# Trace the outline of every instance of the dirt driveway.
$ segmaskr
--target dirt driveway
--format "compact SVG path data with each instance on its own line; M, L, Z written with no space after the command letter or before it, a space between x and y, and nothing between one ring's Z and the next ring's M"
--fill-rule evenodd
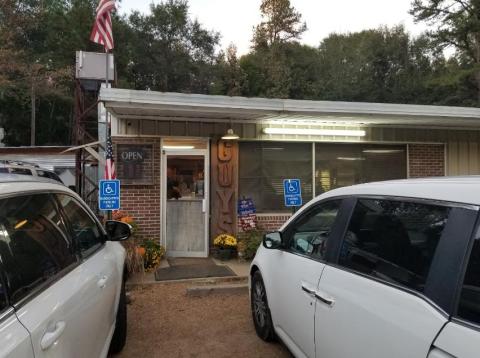
M212 295L205 297L186 297L186 284L168 284L166 285L153 285L149 287L132 291L133 302L128 306L128 334L127 343L122 353L114 357L166 357L291 357L287 349L278 343L269 344L262 341L256 336L251 318L248 295L244 294L232 295Z

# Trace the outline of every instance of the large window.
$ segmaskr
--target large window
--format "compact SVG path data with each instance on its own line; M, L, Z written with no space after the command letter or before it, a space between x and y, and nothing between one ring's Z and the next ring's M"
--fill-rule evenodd
M480 325L480 239L476 239L474 244L468 264L462 289L458 311L458 315L462 318L477 324Z
M72 243L67 235L63 221L51 196L42 194L4 199L0 201L0 256L10 289L10 297L12 302L16 302L27 295L38 286L54 277L58 273L77 261Z
M450 209L447 207L407 202L384 200L369 200L363 199L358 202L353 214L342 246L339 263L343 266L367 275L402 285L418 291L423 292L429 270L439 241L448 219Z
M353 144L330 144L316 143L315 148L315 174L316 196L328 191L340 187L369 182L386 180L406 178L407 173L406 164L406 150L405 146L396 146Z
M252 198L259 212L277 211L291 211L284 206L283 189L283 179L297 178L301 179L302 191L302 196L304 203L312 199L312 145L308 143L264 142L241 142L240 146L239 169L239 198L248 197Z
M283 191L283 179L301 178L301 184L303 204L312 199L314 193L318 195L335 188L367 182L407 178L406 146L394 145L322 143L262 142L241 142L239 157L239 197L249 197L253 199L258 212L288 212L292 210L284 206ZM313 163L313 151L315 155L315 163ZM315 190L312 190L312 180Z

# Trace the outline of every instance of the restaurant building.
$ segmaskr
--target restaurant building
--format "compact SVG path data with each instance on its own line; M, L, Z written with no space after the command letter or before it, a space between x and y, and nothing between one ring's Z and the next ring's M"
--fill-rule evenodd
M289 100L216 96L103 88L100 97L111 117L117 175L121 182L121 208L137 220L140 237L158 239L172 256L207 256L214 237L220 233L238 234L237 207L238 199L251 198L256 208L258 226L265 231L278 229L292 214L292 209L284 206L283 179L301 179L302 198L304 203L326 191L343 186L381 180L435 176L480 174L480 109L451 107L389 104Z

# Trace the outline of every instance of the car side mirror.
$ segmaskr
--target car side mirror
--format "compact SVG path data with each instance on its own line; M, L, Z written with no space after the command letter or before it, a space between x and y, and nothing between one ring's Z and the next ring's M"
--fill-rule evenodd
M127 240L131 236L131 232L132 228L129 224L123 222L117 221L109 220L105 223L105 227L107 234L107 241L122 241Z
M273 232L265 235L264 234L263 242L263 246L268 249L277 249L281 247L282 247L282 240L281 233L279 232Z

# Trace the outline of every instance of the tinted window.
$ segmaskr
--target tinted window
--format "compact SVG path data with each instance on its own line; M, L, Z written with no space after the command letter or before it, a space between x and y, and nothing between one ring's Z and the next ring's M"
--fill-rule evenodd
M53 172L44 171L40 170L37 170L37 172L38 176L55 180L63 184L63 183L59 177L58 175Z
M32 175L32 173L30 169L20 168L11 167L10 169L10 173L15 174L28 175Z
M76 246L83 254L87 254L93 251L102 245L103 241L103 235L97 223L73 197L59 194L58 197L61 206L67 218Z
M4 199L0 201L0 258L4 267L10 295L13 302L17 301L76 261L71 243L67 237L65 227L54 201L49 195L33 195Z
M340 206L340 201L332 201L320 205L304 215L299 221L295 222L292 227L287 230L287 235L290 239L288 243L289 249L294 252L311 256L319 259L323 259L326 251L327 240L336 217Z
M418 291L423 291L430 266L437 246L447 221L450 209L446 207L396 201L378 200L359 200L352 216L342 247L340 255L340 264L344 266L368 275L403 285Z
M297 178L301 179L301 189L304 204L312 198L312 143L261 142L241 142L239 152L239 197L248 197L253 199L258 212L265 212L292 211L284 205L283 184L283 179Z
M460 317L480 325L480 239L476 239L474 244L467 268L460 299L458 314Z
M6 308L8 304L7 299L7 295L6 288L3 281L2 273L0 270L0 312L1 312Z

